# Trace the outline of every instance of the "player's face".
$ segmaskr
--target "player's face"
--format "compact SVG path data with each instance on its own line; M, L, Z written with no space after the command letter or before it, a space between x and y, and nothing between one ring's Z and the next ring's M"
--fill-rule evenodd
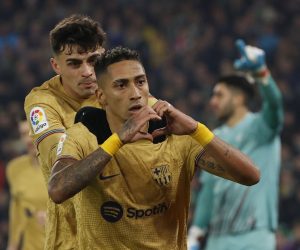
M144 69L140 62L133 60L125 60L109 65L107 69L107 73L103 75L101 86L99 90L99 95L100 101L106 111L108 118L119 125L124 123L130 116L139 110L148 103L149 87Z
M230 118L233 114L235 109L234 100L234 95L230 88L228 88L225 84L219 83L214 87L213 92L213 94L210 100L210 105L217 118L222 121L225 121Z
M27 149L29 153L35 153L35 147L32 139L29 134L30 130L29 125L27 121L21 121L19 124L19 131L21 138L23 142L26 146Z
M63 86L66 92L72 97L78 99L86 99L93 95L98 87L94 70L94 64L97 56L103 53L104 49L100 46L97 50L90 52L81 53L77 46L73 46L71 50L70 47L66 47L62 52L51 59L51 63L54 70L57 74L61 76Z

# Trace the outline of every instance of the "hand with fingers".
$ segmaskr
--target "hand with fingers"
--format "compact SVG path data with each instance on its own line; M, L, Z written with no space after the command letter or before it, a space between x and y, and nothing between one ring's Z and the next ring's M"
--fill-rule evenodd
M255 74L259 74L267 69L265 59L265 52L261 49L248 45L246 45L244 41L242 39L238 39L236 42L236 46L239 51L242 57L234 61L234 68L238 70L249 71L250 71Z
M148 122L151 120L161 120L161 118L153 109L147 105L142 108L136 113L131 116L130 117L125 123L122 128L120 132L118 133L119 137L123 144L136 141L142 139L146 139L153 140L153 139L152 135L147 132Z
M166 119L167 125L163 128L155 130L152 134L154 138L155 137L163 135L173 134L178 135L187 135L192 133L196 130L197 126L197 121L183 113L167 102L166 101L158 100L152 107L159 117L163 117L163 115Z

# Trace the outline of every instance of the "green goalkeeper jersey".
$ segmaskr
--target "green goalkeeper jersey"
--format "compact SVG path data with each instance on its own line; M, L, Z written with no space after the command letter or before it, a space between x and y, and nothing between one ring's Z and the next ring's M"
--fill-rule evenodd
M279 133L282 126L283 111L281 101L280 94L271 76L267 85L260 84L260 89L263 100L263 106L261 111L257 113L249 113L235 127L229 127L226 125L219 127L213 132L228 143L239 149L251 158L261 171L261 178L259 184L249 187L240 185L203 172L200 178L203 186L198 196L193 224L203 229L210 227L209 231L211 235L232 234L250 231L250 230L263 228L273 231L277 229L278 211L278 196L280 165L280 137Z

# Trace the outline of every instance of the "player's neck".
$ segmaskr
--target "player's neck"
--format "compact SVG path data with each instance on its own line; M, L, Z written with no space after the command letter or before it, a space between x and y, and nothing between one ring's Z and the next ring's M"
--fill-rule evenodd
M249 111L247 107L243 106L236 108L234 112L231 117L227 120L226 125L230 127L234 127L236 125L246 116Z
M106 110L106 115L109 126L112 133L116 133L120 131L123 125L123 121L118 117L115 116Z
M66 94L73 99L77 100L78 101L83 101L86 99L81 98L76 92L72 91L73 90L67 87L67 86L63 84L63 88Z
M121 120L120 118L113 115L109 112L106 112L106 115L109 126L112 133L115 133L120 132L125 122L126 121ZM148 124L147 124L139 131L147 133L148 131Z

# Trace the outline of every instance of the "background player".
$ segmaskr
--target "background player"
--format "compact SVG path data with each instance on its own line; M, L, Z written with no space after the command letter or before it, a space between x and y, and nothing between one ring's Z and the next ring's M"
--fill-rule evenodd
M280 138L279 134L283 125L283 109L281 95L265 63L265 53L260 49L250 46L246 46L242 40L238 40L237 45L242 57L234 63L236 69L250 72L257 82L263 102L261 112L253 113L249 110L248 103L254 95L254 89L245 77L238 75L233 75L221 77L215 86L210 103L216 116L224 124L213 131L221 138L232 145L238 148L252 159L261 170L261 179L258 185L251 187L243 187L231 182L226 182L219 178L203 173L200 180L202 185L198 197L192 226L189 231L189 241L190 249L199 249L198 240L208 229L208 240L206 250L226 250L255 249L274 250L276 245L275 235L278 222L278 199L280 164Z
M9 221L9 241L7 249L12 250L23 249L42 250L44 246L45 234L45 227L46 211L48 196L47 189L42 174L41 168L37 158L35 148L31 138L29 135L30 129L26 119L19 122L19 130L22 141L26 146L27 154L17 157L9 162L7 168L7 178L9 185L11 198L10 198Z

